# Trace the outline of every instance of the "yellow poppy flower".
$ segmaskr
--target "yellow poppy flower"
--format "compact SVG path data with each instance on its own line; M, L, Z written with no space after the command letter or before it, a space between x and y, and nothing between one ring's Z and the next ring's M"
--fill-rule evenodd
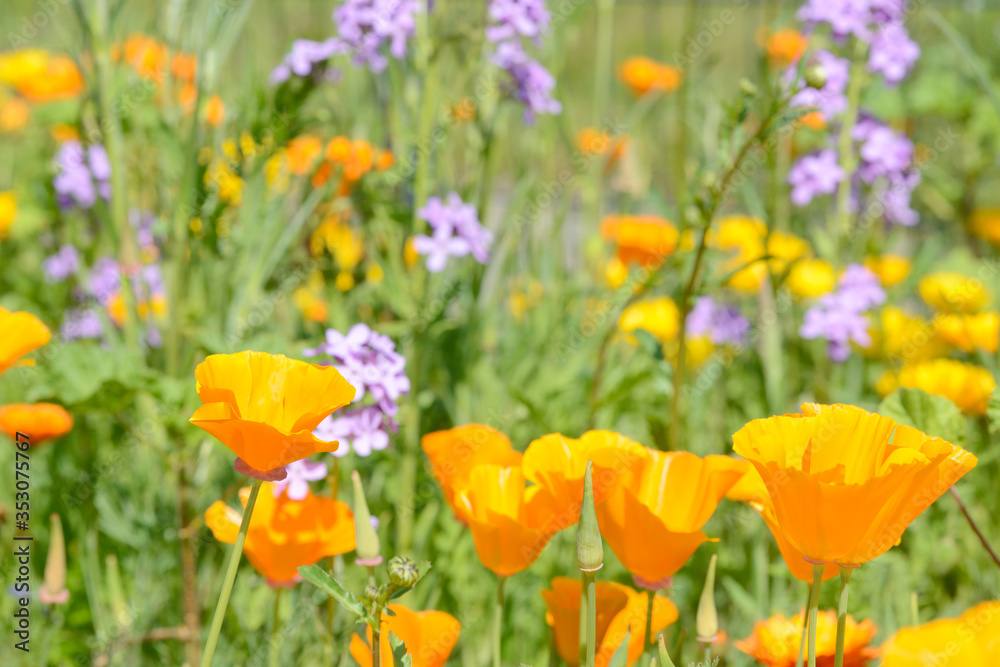
M915 360L932 358L947 351L934 333L934 325L922 318L910 315L897 306L885 306L880 313L877 326L873 326L869 331L873 343L865 351L867 356L888 359L900 359Z
M17 201L15 193L11 191L0 192L0 240L7 238L9 231L17 216Z
M970 353L980 349L993 353L997 353L1000 336L1000 313L994 312L983 312L975 314L939 314L935 319L938 339L946 344L951 345Z
M934 309L945 312L975 313L982 309L989 300L989 296L981 279L953 272L940 272L926 276L920 280L918 288L921 298Z
M977 415L985 414L991 394L996 385L996 381L987 369L978 366L948 359L933 359L905 364L897 373L888 372L879 382L877 390L885 396L901 386L920 389L928 393L946 397L968 414Z
M628 333L640 329L647 331L661 342L667 342L675 339L679 332L679 310L672 299L665 297L661 297L638 302L627 307L620 316L618 325L621 330Z
M786 282L793 295L801 297L815 297L832 292L836 284L836 272L830 263L821 259L804 259L793 263Z
M891 287L902 282L909 274L913 263L905 257L889 254L868 256L865 260L864 265L878 276L884 287Z
M803 612L787 619L783 614L779 613L766 620L756 623L752 636L735 642L736 648L754 658L758 663L767 667L793 667L799 655L803 620ZM878 628L868 619L858 622L847 614L844 648L844 667L863 667L878 656L878 651L869 646ZM817 615L816 648L817 666L833 667L836 649L837 615L834 610L826 610ZM808 651L808 644L802 652Z
M956 619L940 619L917 626L902 628L886 641L881 648L882 661L879 667L994 667L1000 663L1000 601L992 601L973 606Z

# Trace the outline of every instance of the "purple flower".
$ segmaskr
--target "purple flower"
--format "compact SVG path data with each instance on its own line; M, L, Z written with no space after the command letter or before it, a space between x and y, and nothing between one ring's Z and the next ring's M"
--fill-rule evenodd
M113 259L105 257L97 260L91 269L87 285L87 293L102 304L106 304L120 289L122 277L118 263Z
M490 0L488 12L492 23L486 28L486 37L494 45L490 59L494 64L507 71L511 79L511 91L513 96L524 105L524 123L531 124L537 114L560 114L562 106L552 95L556 81L545 67L530 57L521 41L526 38L532 40L537 46L544 34L548 32L550 16L544 5L544 0Z
M97 338L102 338L104 333L104 326L99 314L92 308L86 307L68 309L64 315L63 323L60 330L61 336L66 340Z
M825 79L823 87L818 89L807 87L804 81L799 82L800 90L791 98L790 103L793 107L814 107L823 114L828 121L847 109L846 91L849 79L850 63L847 59L840 58L827 51L819 51L814 54L813 58L818 66L822 68ZM786 79L791 80L796 76L796 68L790 68L786 74Z
M92 145L86 150L79 141L71 140L63 143L55 159L58 172L53 179L53 184L60 207L67 208L75 206L89 210L96 202L98 196L108 200L110 196L110 163L103 147L99 144Z
M75 246L68 244L63 244L56 253L43 260L42 267L47 282L52 283L57 283L61 282L78 271L80 264L80 260L79 253Z
M796 15L798 19L810 25L821 23L827 23L836 39L841 40L852 34L861 39L867 40L869 32L869 24L872 19L870 0L806 0Z
M388 64L388 59L383 52L387 49L392 58L400 60L405 57L408 39L414 34L416 25L416 14L423 10L419 0L347 0L334 11L333 18L338 27L337 49L354 54L352 60L356 66L366 66L373 72L382 72Z
M696 336L707 336L715 345L734 344L741 343L749 330L750 324L737 307L730 305L718 303L709 296L703 296L698 299L687 317L685 326L687 333Z
M862 180L870 184L880 177L898 177L912 164L914 153L914 146L908 137L873 119L866 118L859 121L854 133L854 138L862 142L859 152L862 161L858 173Z
M829 342L828 353L831 359L838 362L846 360L850 353L850 343L853 342L863 347L872 345L865 311L886 301L886 295L877 276L863 265L849 265L840 277L835 291L820 298L819 302L806 312L799 334L806 339L825 339Z
M872 37L868 65L868 69L873 73L882 74L887 84L895 85L904 79L920 55L920 47L910 39L906 29L899 23L889 23L876 30Z
M273 495L276 499L286 492L288 498L295 501L303 501L309 493L309 482L323 480L326 476L328 471L327 464L320 462L315 462L305 459L288 464L285 468L287 476L282 480L274 483Z
M792 187L791 198L792 202L798 206L804 206L808 204L817 196L821 194L831 194L836 191L838 184L844 179L844 173L837 161L837 156L835 151L828 149L801 158L794 164L789 172L788 181Z
M141 211L137 209L131 209L128 214L129 222L136 231L136 237L138 242L141 247L154 246L156 241L153 230L156 220L154 215L147 211Z
M550 15L545 6L544 0L493 0L489 5L489 16L494 23L486 29L486 37L493 42L499 42L523 37L528 39L537 40L549 30Z
M426 266L429 272L436 273L442 271L450 257L460 257L471 253L478 262L485 264L489 259L489 249L493 239L492 233L487 230L480 224L475 207L462 201L457 193L453 192L447 196L446 202L437 197L430 197L422 208L417 211L418 216L429 224L433 232L431 236L418 235L413 238L414 248L418 254L427 256Z
M335 55L346 53L344 45L335 38L330 38L321 42L304 39L294 40L290 52L284 56L283 62L274 69L268 80L273 84L284 82L292 76L305 77L311 76L315 72L321 70L326 61Z

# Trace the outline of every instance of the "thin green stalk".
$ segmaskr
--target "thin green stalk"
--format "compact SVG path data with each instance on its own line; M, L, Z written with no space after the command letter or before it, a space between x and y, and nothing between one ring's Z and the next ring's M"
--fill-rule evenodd
M843 667L844 655L844 647L846 628L846 620L850 578L853 572L854 568L839 567L841 581L840 596L839 600L835 662L835 667Z
M504 604L504 589L506 578L499 575L496 596L496 602L494 611L493 628L493 667L502 667L501 657L502 627Z
M808 643L808 667L816 667L816 645L817 623L820 589L822 581L824 566L823 564L814 564L814 578L812 583L808 613L809 622Z
M246 505L236 541L234 545L211 627L201 662L201 667L210 667L215 653L222 625L235 579L251 517L262 481L256 478L252 484L250 494Z
M594 667L596 652L596 590L595 573L591 572L584 572L583 575L587 593L587 617L586 660L585 667Z
M654 641L652 634L652 622L654 603L655 592L651 590L647 590L647 610L643 645L644 649Z
M838 249L841 235L846 235L849 231L851 223L850 200L853 176L858 166L858 157L853 145L854 139L853 134L859 113L861 92L865 82L866 74L864 55L868 45L864 41L856 40L855 53L852 62L847 93L848 107L843 118L838 143L839 156L843 177L838 185L835 216L833 229L830 230L833 247Z
M703 648L704 652L703 654L704 658L704 663L706 667L710 666L712 662L712 651L710 643L705 643Z
M812 593L811 591L812 587L808 584L807 589L807 604L803 611L803 616L800 637L800 642L797 660L796 659L795 667L803 667L804 655L804 649L806 644L808 624L808 607L811 600Z
M381 667L381 618L382 610L380 606L377 606L375 610L376 614L376 625L373 629L373 634L371 648L372 663L373 667Z
M278 587L275 591L272 614L271 635L268 667L277 667L279 663L280 650L281 640L279 636L280 624L280 606L283 589Z

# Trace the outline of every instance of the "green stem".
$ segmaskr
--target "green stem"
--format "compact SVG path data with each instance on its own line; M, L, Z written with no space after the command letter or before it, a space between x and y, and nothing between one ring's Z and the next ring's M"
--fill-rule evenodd
M647 590L647 611L644 635L644 640L643 645L644 649L652 643L653 643L652 630L652 622L654 603L655 592L651 590Z
M502 630L504 603L504 589L506 577L499 576L496 594L496 602L494 611L493 628L493 667L502 667L501 656Z
M839 600L837 629L835 663L835 667L843 667L844 655L844 644L845 640L847 607L849 590L849 582L854 568L839 567L841 581L840 596Z
M240 561L252 513L262 481L256 478L252 484L250 493L230 559L226 574L201 662L201 667L210 667L214 656L224 618Z
M820 590L824 568L824 564L814 564L814 578L812 583L808 613L809 622L808 643L808 667L816 667L816 644L817 622Z
M587 615L586 620L587 624L586 655L586 662L585 667L594 667L595 663L596 649L596 589L595 574L592 572L583 572L583 578L587 593Z
M269 667L277 667L279 663L280 649L281 641L279 637L280 623L280 607L281 597L283 589L278 587L275 591L272 615L271 637L269 655Z
M382 610L381 606L376 605L375 614L376 620L376 624L373 628L373 632L371 648L372 662L373 667L381 667L381 618Z
M831 233L831 239L834 248L838 248L841 235L845 235L849 232L851 223L850 200L853 176L858 166L858 158L853 145L854 140L853 135L859 112L861 91L864 85L866 74L864 55L868 45L857 39L855 46L855 55L852 62L847 93L848 107L844 115L838 142L840 165L843 171L843 177L838 186L836 205L835 223Z

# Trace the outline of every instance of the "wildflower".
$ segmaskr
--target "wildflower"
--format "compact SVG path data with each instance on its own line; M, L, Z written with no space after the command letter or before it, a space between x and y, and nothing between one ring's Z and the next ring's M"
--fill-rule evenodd
M827 261L817 258L798 260L791 267L787 280L788 289L796 296L803 297L817 297L833 291L836 283L836 274L832 265Z
M667 342L676 339L680 329L679 320L680 314L675 302L667 297L659 297L651 300L640 301L626 307L619 319L618 326L622 331L629 332L641 329L649 332L661 342Z
M952 665L964 667L988 667L996 664L1000 657L1000 601L987 601L979 604L965 611L960 617L952 619L939 619L921 625L901 628L882 645L881 653L882 667L923 667L927 665Z
M827 51L819 50L812 55L811 59L822 72L822 85L817 88L809 85L807 81L799 81L799 89L792 97L789 104L793 107L816 108L825 123L847 110L847 85L849 80L850 62ZM787 81L794 80L796 72L790 68L785 75Z
M270 73L269 82L273 84L281 83L290 79L292 75L303 78L323 74L327 61L335 55L347 53L347 46L335 38L330 38L323 41L314 41L306 39L298 39L294 41L288 54L284 56L283 61Z
M355 66L366 66L374 73L382 72L388 65L388 59L385 54L386 50L396 61L405 58L408 39L414 34L416 23L416 14L422 10L421 4L415 0L346 0L332 14L338 29L338 36L334 47L342 52L353 54L352 61Z
M664 63L660 63L646 57L631 57L624 62L620 74L621 78L637 96L641 96L652 90L664 93L672 92L680 86L683 78L683 72L679 69Z
M794 29L785 28L774 31L767 37L766 46L768 57L772 64L777 67L784 67L796 63L808 47L808 41L804 35Z
M20 360L24 355L48 343L51 337L49 329L35 316L26 312L12 312L0 307L0 375L16 365L32 365L34 360Z
M80 259L78 250L71 244L63 244L56 253L46 258L42 263L42 268L47 282L52 283L62 282L70 276L75 274L80 268Z
M733 436L734 451L751 461L767 487L781 534L810 562L821 564L833 562L845 567L856 567L879 556L896 543L907 526L937 498L976 464L976 457L961 448L855 406L806 404L802 406L803 414L778 416L749 422Z
M994 312L983 312L975 314L940 314L935 318L935 322L938 326L937 335L940 340L948 345L952 345L970 353L975 352L978 348L991 353L996 353L998 349L998 339L1000 339L1000 313Z
M995 245L1000 245L1000 209L981 209L972 213L969 223L970 229L974 235L984 239Z
M957 405L962 411L972 415L986 415L990 397L996 385L996 381L987 369L974 365L948 359L931 359L906 363L895 375L891 371L879 381L878 390L884 395L890 393L898 387L918 388L928 393L943 396Z
M759 290L767 279L769 272L779 275L785 272L792 263L812 255L812 250L806 241L792 234L775 230L769 233L763 220L741 216L731 216L720 220L717 233L709 237L709 246L731 253L731 257L721 265L721 271L729 276L726 285L740 291L753 292ZM770 259L765 262L764 255L769 255Z
M550 17L543 0L490 0L488 7L490 22L486 30L486 36L493 46L489 61L508 72L514 97L525 106L523 118L525 123L531 124L537 114L560 114L562 106L552 95L556 81L546 68L530 56L524 48L523 39L528 38L537 44L548 31Z
M808 204L817 196L823 194L831 194L837 191L838 184L844 179L844 173L838 163L835 151L831 150L823 150L816 153L802 157L793 165L788 175L788 182L792 187L790 198L792 202L798 206L804 206Z
M74 61L67 56L53 55L41 49L23 49L0 54L0 83L9 85L30 101L35 102L47 102L76 96L83 90L83 79Z
M439 272L444 269L449 257L459 257L471 254L481 265L489 261L489 250L494 236L480 224L475 207L462 201L457 193L453 192L448 195L446 202L437 197L429 197L425 205L416 212L420 218L428 222L432 230L432 236L417 235L413 238L414 248L420 255L427 255L427 269L431 272Z
M544 529L548 517L531 512L527 499L524 476L520 467L508 467L489 464L472 467L466 485L455 490L454 499L457 515L469 525L477 554L482 564L499 576L509 576L526 569L536 560L551 537L552 531Z
M88 307L68 308L64 314L63 323L60 329L60 335L67 340L94 338L102 338L104 334L104 324L95 309Z
M78 141L70 141L63 143L55 159L59 171L53 179L53 184L59 204L63 209L75 206L89 210L96 202L98 197L106 200L110 199L110 185L111 169L107 154L101 144L93 144L86 149Z
M592 464L594 503L600 503L619 486L633 484L642 470L647 454L642 445L612 431L588 431L578 439L568 438L560 434L550 434L531 442L526 450L521 464L525 477L534 484L528 492L528 501L533 511L548 516L549 527L560 530L576 524L579 519L584 488L584 475L588 461Z
M886 254L882 255L869 255L864 262L865 267L875 273L884 287L888 288L900 283L909 275L913 263L908 259L899 255Z
M380 641L380 664L386 667L394 667L391 645L389 635L394 635L402 641L410 658L411 667L444 667L458 639L462 624L448 613L437 611L416 612L396 603L390 603L382 615ZM350 654L361 667L372 667L372 656L371 651L372 631L370 626L366 626L367 634L367 644L357 632L351 635Z
M680 569L700 545L709 539L701 529L713 513L718 503L746 471L746 463L727 457L713 455L702 458L687 452L661 452L647 449L647 457L635 483L617 488L596 508L601 534L627 570L651 589L662 588L665 580Z
M736 648L754 658L758 663L767 667L793 667L799 655L804 611L788 619L780 612L766 620L757 622L750 637L735 642ZM847 615L844 649L844 667L863 667L878 656L877 651L869 645L878 630L868 618L858 623L852 616ZM833 665L836 649L837 614L835 610L827 610L817 614L816 653L817 665L829 667Z
M322 480L327 476L328 470L326 463L312 461L305 459L286 465L286 477L282 480L273 483L273 492L276 498L284 492L290 500L300 501L305 499L310 490L308 482Z
M481 424L469 424L450 429L428 433L421 438L421 445L431 464L432 474L440 485L446 502L458 513L455 498L456 490L468 486L470 473L478 466L493 465L504 467L521 467L522 454L512 449L510 441L503 433L489 426Z
M921 297L928 305L939 311L949 313L975 313L982 309L990 299L982 280L954 272L937 272L926 276L919 281L918 290Z
M17 199L15 193L10 190L5 192L0 192L0 240L7 238L10 229L17 217Z
M394 418L398 411L398 399L410 390L410 382L405 372L406 358L395 351L395 345L389 337L379 334L360 322L353 326L346 335L332 329L326 330L326 342L316 348L304 350L304 355L311 357L323 355L357 391L354 401L359 403L368 394L373 404L361 407L353 407L334 417L330 416L316 427L315 436L322 439L343 438L349 442L354 452L360 456L368 456L371 452L385 449L389 443L388 430L397 428ZM346 447L342 450L335 450L336 456L345 456L348 451Z
M629 639L626 664L634 664L642 654L648 604L647 596L623 585L599 580L596 584L597 619L595 639L597 643L595 666L606 667L628 633ZM550 582L551 588L541 591L547 608L546 622L552 630L555 648L561 659L571 667L575 667L581 662L580 649L580 611L583 589L579 578L555 577ZM663 595L655 595L653 602L653 611L650 629L653 633L659 632L677 620L678 612L673 603Z
M887 84L893 85L897 84L904 79L920 55L920 47L910 39L905 27L900 23L887 23L876 30L872 36L871 43L871 50L868 62L868 68L872 73L881 74Z
M0 131L7 133L13 133L22 129L27 125L30 114L30 107L22 100L16 97L5 101L0 101Z
M321 140L315 136L303 135L292 139L287 144L285 153L289 171L296 175L303 175L309 172L315 165L318 159L322 156L324 148Z
M221 125L225 119L225 107L221 98L217 95L212 95L209 99L205 108L205 118L207 123L214 127Z
M204 405L196 410L190 421L218 439L231 450L253 475L262 475L318 452L336 452L338 442L322 442L311 433L325 417L352 401L356 392L335 368L313 365L278 355L249 351L240 353L211 355L196 368L197 392Z
M864 349L872 356L878 356L887 359L906 359L911 360L931 358L945 352L938 338L934 334L934 325L926 320L909 314L901 308L894 306L886 306L880 312L877 325L869 329L872 344Z
M651 215L634 216L628 215L610 215L604 219L601 225L601 233L602 237L615 243L619 260L625 264L635 263L645 266L658 265L677 248L679 237L677 229L667 220Z
M840 362L845 361L850 354L850 343L853 342L862 347L869 347L872 343L865 314L868 309L885 301L886 296L879 284L878 277L861 265L849 265L839 279L837 291L822 297L817 304L807 311L799 334L806 339L824 338L829 341L828 352L831 359Z
M7 434L10 438L15 439L17 433L28 435L31 446L36 446L46 441L62 437L72 429L73 423L73 416L61 406L49 403L40 403L36 404L11 404L0 406L0 430Z
M353 515L347 504L307 492L302 500L291 499L287 494L275 494L269 483L265 483L262 492L258 495L246 536L244 549L250 562L272 587L291 587L298 579L298 567L312 564L323 558L353 551L355 547ZM205 513L205 522L217 540L230 544L235 543L242 518L241 514L219 500L212 504ZM240 490L240 499L245 508L249 496L250 487Z
M750 323L741 313L738 307L719 303L708 296L701 296L696 302L686 320L686 331L694 337L705 336L716 345L735 344L741 343L750 328Z

